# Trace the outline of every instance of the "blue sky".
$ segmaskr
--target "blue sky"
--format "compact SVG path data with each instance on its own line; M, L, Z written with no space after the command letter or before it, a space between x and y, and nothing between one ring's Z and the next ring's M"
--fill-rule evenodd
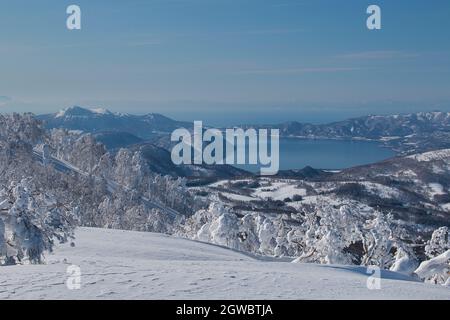
M73 105L107 108L114 111L136 113L159 112L181 119L215 122L272 122L292 119L319 122L372 113L409 112L423 110L450 110L450 2L446 0L425 1L305 0L137 0L117 1L95 0L44 0L36 1L16 0L12 1L0 0L0 112L29 111L36 113L51 112ZM382 31L369 31L366 27L366 7L376 3L382 8ZM66 7L71 4L80 5L82 12L82 31L66 30Z

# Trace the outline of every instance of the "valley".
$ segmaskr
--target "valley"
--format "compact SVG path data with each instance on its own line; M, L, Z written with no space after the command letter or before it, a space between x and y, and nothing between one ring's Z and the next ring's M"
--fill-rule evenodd
M41 263L49 251L58 246L53 237L63 243L73 241L77 245L76 231L85 227L151 232L212 244L249 256L285 262L367 267L374 266L429 283L448 285L445 257L449 249L448 237L450 210L450 149L442 149L396 157L381 161L340 170L325 170L310 168L283 170L271 177L258 176L231 166L173 165L169 151L145 140L117 149L109 149L95 138L99 134L64 128L48 129L33 115L16 115L2 116L0 165L4 173L2 177L3 188L0 192L1 231L7 241L0 243L0 263L7 265ZM108 111L90 111L89 117L112 117ZM19 238L7 238L12 234L22 234ZM87 116L83 113L80 121L85 122ZM57 117L67 116L67 111ZM27 226L37 226L30 231Z

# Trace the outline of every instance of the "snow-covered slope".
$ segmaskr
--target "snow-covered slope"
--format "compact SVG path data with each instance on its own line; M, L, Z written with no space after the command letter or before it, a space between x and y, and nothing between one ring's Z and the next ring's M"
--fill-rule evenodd
M362 267L328 266L308 264L296 264L278 260L263 260L217 246L156 234L113 230L80 228L76 234L77 238L75 248L68 245L59 246L54 253L48 256L46 265L32 265L0 267L0 298L21 299L176 299L376 299L450 299L450 289L442 287L424 284L392 272L384 272L380 290L369 290L366 285L368 276ZM81 267L81 290L69 290L65 284L68 278L67 269L72 263Z

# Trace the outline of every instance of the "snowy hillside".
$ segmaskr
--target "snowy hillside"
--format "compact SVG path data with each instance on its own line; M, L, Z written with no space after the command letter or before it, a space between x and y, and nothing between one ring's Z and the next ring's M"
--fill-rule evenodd
M45 298L66 299L244 299L442 299L450 299L450 289L442 287L424 284L396 273L384 272L380 290L369 290L366 285L368 276L364 267L329 266L291 263L279 260L262 260L217 246L171 237L159 234L99 229L81 228L76 231L76 246L64 245L58 246L53 254L47 255L47 265L19 265L0 268L0 299L41 299ZM77 290L69 290L65 284L68 278L67 269L71 264L78 265L81 269L81 288Z
M147 165L144 150L121 149L112 154L90 134L82 135L59 129L48 131L32 115L13 115L0 116L0 181L2 186L0 193L0 297L153 298L393 298L403 297L404 286L408 286L407 292L433 291L423 297L436 297L433 292L444 292L417 283L400 281L398 274L386 273L396 282L384 281L382 292L367 291L365 267L374 265L384 269L412 275L425 282L450 286L449 271L450 239L449 235L450 179L448 152L444 150L411 157L396 158L370 165L321 174L306 170L295 179L252 177L225 180L205 186L189 187L185 178L160 175ZM75 226L94 227L163 233L211 243L207 245L159 235L88 229L81 229L77 235L77 247L58 247L58 243L70 243ZM70 264L80 265L84 284L80 292L65 290L66 269ZM47 258L48 265L26 266L29 262L40 264L44 255L56 248L56 253ZM335 265L353 265L353 267L327 267L312 264ZM265 255L264 261L252 258L251 254ZM229 251L216 245L244 252ZM286 260L296 260L296 264L289 264Z

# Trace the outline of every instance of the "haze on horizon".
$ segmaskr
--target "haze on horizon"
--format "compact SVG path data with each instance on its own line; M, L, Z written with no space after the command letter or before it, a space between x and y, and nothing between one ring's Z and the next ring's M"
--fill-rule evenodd
M133 0L122 2L77 0L72 2L50 0L32 1L18 0L13 2L0 0L0 112L17 112L49 113L74 105L106 108L112 111L134 113L158 112L182 120L203 120L213 124L244 122L271 123L289 120L323 122L366 114L402 113L437 110L450 111L450 44L448 40L450 2L444 0L428 1L381 1L243 0L238 3L225 0L155 0L151 1ZM78 4L82 11L82 31L70 31L65 28L66 8L70 4ZM382 31L369 31L366 27L366 7L374 2L382 8Z

